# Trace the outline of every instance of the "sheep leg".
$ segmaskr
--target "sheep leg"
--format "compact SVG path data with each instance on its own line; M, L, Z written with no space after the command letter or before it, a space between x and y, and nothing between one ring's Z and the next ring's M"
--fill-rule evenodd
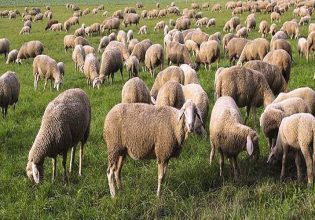
M220 156L220 162L219 160L220 166L220 176L223 177L223 173L224 161L224 155L221 149L219 150Z
M38 77L36 74L34 81L34 87L35 91L37 91L38 85Z
M234 177L235 181L238 181L239 179L239 175L237 161L235 155L232 159L231 157L231 161L234 173Z
M123 71L123 69L120 69L121 76L122 78L123 83L124 82Z
M109 187L111 196L113 199L115 196L115 192L114 177L114 173L115 165L111 165L113 166L108 166L107 172L108 182Z
M257 108L253 107L253 112L252 110L253 116L253 118L255 130L257 130L256 121L256 109Z
M210 165L211 165L213 160L215 156L215 148L213 144L211 143L212 146L210 154Z
M115 178L117 189L122 189L121 178L121 171L124 161L125 156L119 156L118 162L117 163L117 167L115 171L114 172Z
M285 147L283 147L283 151L282 162L282 166L280 178L280 181L283 181L285 176L286 161L287 153L287 149L286 151Z
M47 78L45 78L44 91L45 91L47 84L47 80L48 82Z
M75 153L76 147L72 147L71 149L70 162L69 169L69 173L73 172L72 171L72 169L74 165Z
M80 146L79 159L79 176L83 175L82 174L82 167L83 155L83 151L84 145L82 142Z
M158 162L158 184L157 195L159 198L161 190L161 185L164 179L167 169L167 167L168 163L166 162Z
M298 150L295 154L295 163L297 170L297 180L300 182L302 179L302 175L301 160L301 154Z
M56 175L56 157L52 158L52 182L54 182Z
M63 152L63 156L62 154L63 158L62 164L63 168L63 175L64 181L67 185L69 182L66 169L67 154L67 152Z
M250 106L247 106L246 109L246 113L245 124L247 124L247 121L249 117L250 111Z
M313 165L312 158L310 154L309 150L307 146L305 147L301 146L301 150L303 155L304 156L307 168L308 184L309 186L313 184L313 180L314 176L313 171Z
M273 139L272 138L268 138L268 144L270 149L272 149L273 145Z

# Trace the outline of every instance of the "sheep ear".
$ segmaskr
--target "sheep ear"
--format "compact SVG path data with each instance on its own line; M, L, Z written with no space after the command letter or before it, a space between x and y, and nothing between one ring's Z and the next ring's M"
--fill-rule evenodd
M178 114L178 120L177 118L178 122L180 122L181 119L185 112L185 110L183 109L181 109Z
M253 153L253 149L254 151L253 147L253 143L251 138L249 134L247 137L247 139L246 148L247 152L249 155L250 157Z
M156 101L154 97L151 96L151 103L154 105L156 105Z
M40 177L39 171L36 164L33 162L32 163L32 170L33 178L36 184L40 183L39 182L39 175Z

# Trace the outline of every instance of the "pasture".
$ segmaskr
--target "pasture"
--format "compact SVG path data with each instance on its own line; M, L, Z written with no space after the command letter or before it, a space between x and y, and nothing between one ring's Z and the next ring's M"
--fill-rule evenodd
M14 64L6 65L4 56L0 55L0 74L10 70L17 72L21 85L20 96L15 115L10 107L7 119L0 119L0 219L151 219L155 218L180 219L294 219L298 218L313 219L315 212L315 188L306 188L306 181L299 184L296 180L296 173L294 162L290 168L289 176L284 183L279 181L281 165L271 166L266 163L269 152L267 141L260 128L258 129L261 158L256 162L249 160L245 152L240 155L239 163L241 168L240 182L235 182L228 161L225 167L224 178L220 177L217 156L211 167L209 163L210 145L209 136L205 139L193 134L186 141L181 154L178 159L171 159L160 198L156 198L157 178L157 170L156 161L134 161L128 157L122 171L123 190L118 192L116 199L111 199L106 175L107 163L107 149L103 139L104 118L110 109L121 101L121 90L128 76L124 69L124 83L121 79L120 74L116 74L113 85L103 84L100 89L93 89L87 85L83 74L75 70L71 57L72 51L64 52L63 41L66 32L53 32L44 30L48 20L33 22L31 35L18 35L23 25L20 16L15 19L0 18L0 38L8 38L11 43L10 50L19 48L23 43L32 40L40 40L44 45L44 53L58 61L65 62L65 79L60 91L49 90L49 86L43 91L44 81L39 81L39 88L36 93L33 86L32 59L22 61L22 65ZM61 156L57 158L57 180L51 184L51 160L46 158L44 180L39 186L33 186L26 176L25 171L28 154L40 126L42 116L48 103L64 90L80 87L88 94L92 109L92 117L90 135L84 151L83 164L83 175L78 178L78 156L75 161L74 171L70 176L70 184L65 186L62 180ZM289 40L292 47L294 60L291 70L291 78L289 82L289 89L307 86L315 89L313 77L315 72L314 60L307 62L304 58L300 59L297 52L297 40ZM138 35L138 28L134 26L125 28L122 24L121 29L127 31L131 28L134 32L134 37L140 40L148 38L154 43L163 44L163 31L154 32L153 28L159 20L177 19L174 15L168 15L164 18L140 20L140 26L147 24L149 33L145 35ZM101 12L96 15L88 15L80 18L80 24L90 25L96 22L101 22L115 11L130 6L135 7L135 1L106 1L105 8L108 12L107 17L102 17ZM206 125L208 134L211 110L214 103L214 77L216 65L212 64L210 72L201 67L198 73L199 80L210 99L210 109ZM209 34L219 31L224 37L223 26L231 16L231 12L223 9L221 13L202 10L203 16L216 18L217 26L201 29ZM52 8L54 18L62 23L73 15L73 11L65 8L65 2L54 0ZM34 6L36 1L15 1L16 5L0 6L0 11L8 9L18 9L23 13L25 5ZM256 30L249 33L250 40L259 37L258 27L261 20L267 20L270 24L270 14L258 13ZM148 72L141 72L140 76L151 89L154 80ZM89 44L97 49L101 36L88 37ZM292 8L281 17L281 25L284 21L293 19ZM80 5L81 9L98 7L99 1L88 1L89 5ZM179 9L190 8L191 1L177 1ZM224 58L222 46L220 66L229 67L228 59ZM145 9L153 9L156 2L144 1ZM307 25L299 27L301 35L307 37ZM49 2L41 1L40 6L43 12ZM249 12L240 15L242 25ZM161 1L161 9L171 2ZM80 26L71 27L71 33ZM259 108L259 116L264 108ZM141 9L137 9L137 13L141 14ZM195 27L193 20L191 27ZM246 111L242 111L243 118Z

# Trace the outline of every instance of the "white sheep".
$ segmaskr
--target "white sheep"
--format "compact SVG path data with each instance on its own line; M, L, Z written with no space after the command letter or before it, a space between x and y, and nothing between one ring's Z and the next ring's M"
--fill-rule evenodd
M129 79L124 85L122 91L122 103L145 103L149 104L151 103L151 99L150 92L144 81L139 78L140 77L136 77Z
M75 65L75 69L80 71L83 72L84 63L85 57L85 53L84 49L82 45L76 45L73 51L72 55L72 59Z
M101 83L101 79L100 81L99 75L100 65L98 60L95 54L91 53L86 56L84 63L83 71L85 75L87 82L88 85L92 85L93 88L97 87L99 90Z

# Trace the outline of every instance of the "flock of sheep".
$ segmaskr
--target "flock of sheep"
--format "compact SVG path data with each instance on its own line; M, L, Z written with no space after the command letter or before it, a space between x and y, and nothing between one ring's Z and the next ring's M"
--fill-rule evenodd
M222 11L220 2L215 5L191 3L191 9L186 8L182 10L173 3L163 10L158 3L155 9L145 11L143 4L137 3L136 8L130 7L115 12L101 23L95 23L89 26L82 25L71 34L64 36L64 50L73 49L72 57L76 70L83 73L89 85L99 88L106 82L113 82L115 73L119 71L123 81L123 68L127 70L129 79L122 88L122 101L111 109L105 118L103 136L107 146L108 160L107 174L111 197L115 196L115 188L121 188L121 171L126 155L136 160L156 158L158 166L158 183L157 196L161 191L161 185L165 176L170 158L179 156L184 140L193 132L205 138L208 134L205 126L209 110L209 96L199 83L197 71L202 65L209 72L212 63L218 63L214 83L216 100L211 112L209 128L211 147L210 164L213 160L216 152L220 155L220 175L222 175L225 157L229 159L233 168L235 180L239 178L238 154L243 151L247 151L248 155L257 159L260 153L257 129L256 109L264 105L264 110L260 118L260 128L269 141L270 154L267 162L271 163L282 159L281 179L285 177L285 169L289 152L293 149L298 179L302 179L301 160L306 160L308 183L313 184L315 168L315 155L310 155L315 146L315 92L310 88L304 87L288 91L292 61L292 48L287 38L297 39L298 53L309 61L310 54L315 52L315 23L310 23L315 1L293 0L261 1L230 1L225 4L225 10L232 11L232 16L223 27L224 38L219 32L210 35L200 29L203 25L208 27L216 25L216 19L204 17L201 10ZM71 147L70 173L72 169L76 145L81 142L80 151L79 176L81 174L83 147L89 136L91 117L91 109L88 97L82 89L67 89L48 104L42 119L41 125L29 154L26 170L28 177L35 183L39 183L43 177L43 164L46 157L51 157L53 166L53 181L56 174L56 156L62 153L64 178L67 182L66 160L68 151ZM23 59L33 58L34 89L36 90L40 79L45 79L45 89L48 79L57 92L64 79L65 70L64 63L58 62L44 53L44 45L39 41L30 41L23 44L20 49L10 50L10 41L4 38L0 40L0 53L7 57L6 63L16 62L22 64ZM24 25L20 34L31 34L32 24L38 20L49 19L45 30L71 32L72 26L79 25L81 16L100 13L106 17L108 13L102 5L94 9L80 10L79 5L67 4L66 9L74 11L74 15L63 23L53 19L53 12L48 5L43 15L40 8L25 8L25 12L21 14L18 10L0 12L1 17L13 19L21 15ZM164 31L164 45L155 44L149 39L140 41L135 38L132 29L127 32L119 28L123 26L145 24L147 19L165 17L168 13L179 17L168 22L158 21L153 31ZM14 109L19 97L20 84L16 73L9 71L0 77L0 101L3 117L6 117L8 106L12 104ZM250 40L246 38L256 29L256 18L261 13L270 13L270 26L267 20L261 21L258 27L261 38ZM155 80L151 90L139 77L139 72L147 69ZM300 21L295 18L280 25L281 15L293 8L294 16L300 16ZM107 33L109 34L101 38L98 49L91 47L87 38ZM310 25L307 38L300 37L299 27L306 24ZM223 56L228 58L231 64L229 68L218 67ZM149 31L147 25L142 25L139 29L138 35L146 35ZM244 27L237 14L248 13ZM246 107L247 115L244 123L239 108ZM248 126L249 113L253 113L254 128ZM273 37L270 42L266 38L269 34ZM137 10L142 10L141 15L137 14Z

